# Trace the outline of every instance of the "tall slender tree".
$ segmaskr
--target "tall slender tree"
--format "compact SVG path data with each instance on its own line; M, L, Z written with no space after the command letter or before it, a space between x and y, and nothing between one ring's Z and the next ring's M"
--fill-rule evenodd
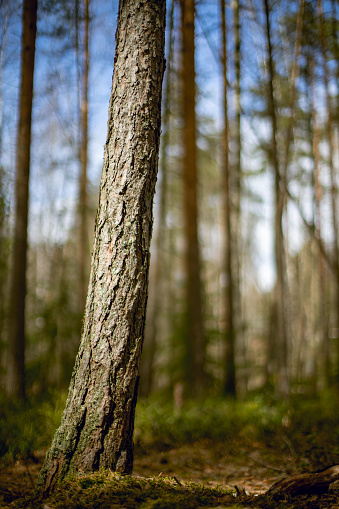
M286 306L285 302L286 294L286 271L284 239L283 230L284 190L280 167L277 139L278 132L277 117L277 111L274 93L275 65L274 66L271 30L271 23L270 12L271 8L268 0L263 0L266 23L266 33L268 66L268 93L267 91L268 110L271 123L271 163L273 168L274 174L275 214L275 252L276 282L274 292L274 299L273 303L275 316L277 321L274 330L276 341L277 381L277 392L281 397L285 398L289 397L288 357L288 349L286 325Z
M50 491L62 477L76 471L91 472L103 468L123 473L131 473L133 464L133 442L134 414L137 396L139 363L143 340L148 283L149 253L152 225L152 208L157 172L161 115L161 94L164 66L165 0L120 0L119 7L113 81L109 109L108 129L100 191L99 208L97 213L90 280L87 297L81 342L74 369L62 421L47 455L37 485L37 491L41 496Z
M150 393L153 385L154 369L154 363L161 307L161 299L158 298L162 293L164 274L164 258L163 254L164 250L165 230L167 207L168 179L168 158L167 153L169 142L170 128L169 123L170 117L171 97L172 89L171 85L173 77L172 68L173 46L174 12L175 1L172 0L169 12L170 25L169 30L168 54L166 60L166 74L163 105L161 151L160 159L161 169L161 179L159 188L160 200L158 226L156 238L156 258L154 266L153 283L151 278L149 297L153 299L148 305L148 310L146 326L145 341L141 366L141 387L142 393L147 397Z
M222 145L223 149L223 157L222 161L223 167L223 182L225 213L225 270L225 297L226 327L225 332L226 336L225 347L226 345L224 395L236 396L235 351L235 331L234 318L235 306L233 262L232 236L231 219L231 198L230 175L229 150L229 129L228 106L228 90L227 67L227 42L226 35L227 31L226 27L225 0L220 0L221 14L222 52L223 86L223 106L224 120L223 141Z
M315 235L317 239L322 239L321 214L321 199L323 192L320 177L320 151L319 147L320 141L320 129L318 123L318 116L316 108L315 68L314 53L309 56L308 62L310 85L310 103L312 126L312 150L314 170L314 215ZM325 282L325 272L324 261L322 253L318 249L318 268L319 290L319 298L318 315L316 318L316 325L319 330L322 347L324 355L325 379L327 384L329 384L330 376L329 342L328 333L328 315L326 299Z
M37 15L37 0L24 0L22 15L21 64L19 114L16 150L15 212L14 237L13 242L11 264L11 274L9 290L9 308L8 325L9 337L7 383L7 391L10 396L24 398L25 394L25 313L26 279L27 237L30 163L31 139L31 128L35 51Z
M88 203L87 180L88 144L88 94L89 72L89 22L90 18L89 11L89 6L90 0L83 0L83 34L82 55L81 78L81 98L80 117L81 121L80 132L80 145L79 152L81 168L79 182L79 244L78 248L79 252L79 309L82 314L85 305L87 281L86 277L89 253L88 252L88 232L87 215Z
M195 0L180 0L181 9L182 55L182 85L183 89L182 102L184 126L183 133L184 150L183 171L184 197L185 259L186 285L187 325L186 329L187 343L187 385L190 390L197 395L202 393L204 386L204 326L202 304L202 290L200 269L200 251L198 233L198 210L197 195L198 191L197 172L196 125L196 94L195 71Z
M319 21L321 48L322 56L323 78L325 89L326 109L327 116L325 129L328 147L328 165L330 173L331 189L332 223L334 254L335 279L334 302L334 310L335 322L339 324L339 239L338 202L338 190L335 177L336 173L334 163L335 156L334 141L334 135L332 107L329 86L329 81L330 75L328 63L328 52L326 44L325 23L322 4L322 0L317 0L317 9ZM339 385L339 363L336 368L337 374L337 382ZM333 38L334 47L337 47L337 37ZM339 360L339 346L337 350ZM337 69L337 77L339 72Z

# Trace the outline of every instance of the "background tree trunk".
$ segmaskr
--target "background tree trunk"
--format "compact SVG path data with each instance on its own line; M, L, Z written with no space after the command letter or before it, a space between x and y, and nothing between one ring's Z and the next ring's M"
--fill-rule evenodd
M226 326L225 331L225 343L226 349L225 366L224 394L230 396L236 396L235 359L235 353L234 300L234 285L232 241L231 214L230 170L229 157L229 131L228 108L228 101L227 94L228 90L227 69L227 53L225 0L220 0L221 11L222 35L222 56L223 78L223 102L224 124L223 141L222 145L223 151L223 183L225 210L225 289L224 293L225 301Z
M183 112L184 126L184 156L183 171L184 193L184 216L186 249L185 256L187 315L187 378L186 382L191 391L197 395L202 393L204 386L204 330L202 306L202 297L200 267L200 253L198 233L197 178L196 122L196 114L195 110L196 100L195 67L195 9L194 0L180 0L181 7L182 39Z
M160 200L158 226L156 239L156 257L154 265L153 284L152 283L152 270L153 264L151 264L151 277L149 293L148 311L146 323L145 339L140 372L141 372L140 389L142 395L149 396L153 384L154 362L158 331L159 320L162 303L162 299L159 297L163 294L164 264L164 248L168 190L168 159L167 152L169 144L169 135L170 129L169 122L171 110L171 81L173 78L171 65L173 51L172 40L174 21L174 9L175 1L172 0L171 6L169 12L170 23L168 53L166 60L166 79L164 93L162 124L161 155L160 157L161 171L161 177L160 186L157 187L157 196L159 189Z
M108 131L95 232L91 273L81 343L74 369L62 422L56 433L39 477L37 488L41 495L51 490L59 479L74 471L91 472L103 467L122 473L131 473L133 464L133 441L134 414L137 395L139 362L143 342L149 266L149 251L152 227L152 208L157 172L161 114L161 91L164 65L165 1L123 0L119 5L114 72L109 110Z
M314 215L315 235L317 239L322 239L321 216L321 201L323 192L320 179L320 152L319 148L320 140L320 133L317 116L315 94L315 68L314 55L310 55L308 64L310 77L310 100L312 127L312 147L314 170ZM316 328L318 330L321 347L321 352L324 357L324 370L326 385L329 385L330 375L329 340L328 335L328 308L326 300L325 281L325 271L323 255L319 249L317 255L318 255L319 305L318 316L316 320Z
M89 66L89 0L84 0L83 5L83 39L82 56L81 79L81 106L80 110L81 124L80 147L80 163L81 169L79 183L79 312L83 313L86 298L87 280L86 276L88 268L89 257L88 240L87 210L88 206L87 187L88 136L88 88Z
M24 398L25 394L25 312L26 278L27 234L28 216L31 128L35 49L37 12L37 0L24 0L23 6L22 23L21 74L20 93L19 118L16 151L15 213L14 238L12 249L11 276L9 290L9 303L8 326L9 340L7 382L7 391L10 396Z
M271 36L270 11L269 0L264 0L264 5L266 21L266 32L268 56L268 109L271 122L271 160L274 172L275 206L275 250L276 282L273 299L273 306L275 306L277 319L275 331L277 359L277 392L282 398L287 398L289 394L289 382L287 370L287 347L286 318L285 298L286 286L284 243L283 228L282 224L284 203L284 189L280 170L277 140L278 129L274 93L274 84L275 74Z
M335 278L334 285L334 319L335 327L339 327L339 243L338 220L338 189L336 183L336 172L334 164L335 154L334 141L334 137L336 130L333 125L333 120L332 107L329 86L329 70L327 60L327 52L325 26L322 4L322 0L317 0L317 10L319 18L320 30L320 36L322 55L323 78L325 87L325 91L327 116L325 128L329 152L328 153L328 164L330 172L331 190L332 221L333 237ZM337 386L339 386L339 346L337 346L337 361L336 372ZM338 39L334 35L333 42L335 49L338 47ZM337 78L339 73L339 67L337 63Z

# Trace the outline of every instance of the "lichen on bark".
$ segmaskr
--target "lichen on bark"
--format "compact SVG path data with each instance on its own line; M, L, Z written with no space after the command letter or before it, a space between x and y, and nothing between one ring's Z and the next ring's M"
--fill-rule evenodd
M149 252L152 228L152 207L156 181L160 135L161 91L164 66L165 0L152 0L145 2L134 0L120 0L119 9L114 71L109 111L107 139L105 149L91 270L81 341L70 385L68 397L61 424L56 433L51 447L47 454L37 485L37 493L42 495L50 491L58 480L75 471L90 472L103 468L123 473L131 473L133 464L133 436L134 416L137 394L139 361L143 342L149 266Z

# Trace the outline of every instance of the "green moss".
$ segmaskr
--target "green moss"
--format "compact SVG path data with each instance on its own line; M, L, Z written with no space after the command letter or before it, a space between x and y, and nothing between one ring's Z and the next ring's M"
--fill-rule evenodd
M218 488L208 488L194 483L182 484L171 478L141 478L129 476L123 476L107 471L101 471L90 475L74 475L69 477L57 486L52 496L44 503L51 507L69 509L92 508L104 509L119 507L149 509L171 509L209 507L228 507L235 508L233 495L229 492Z

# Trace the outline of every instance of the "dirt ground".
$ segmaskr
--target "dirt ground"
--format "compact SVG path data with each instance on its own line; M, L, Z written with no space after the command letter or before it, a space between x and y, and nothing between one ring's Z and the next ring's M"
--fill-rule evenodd
M163 476L175 478L180 482L186 482L191 481L211 487L218 485L225 488L235 489L235 485L251 494L263 493L274 483L287 475L297 473L292 450L288 454L288 447L284 455L279 450L279 457L274 457L274 452L264 448L259 444L255 444L251 447L242 447L238 445L231 451L221 444L215 444L210 441L206 440L190 445L186 445L175 448L165 447L146 449L139 447L135 449L134 471L133 476L152 477ZM0 509L17 507L16 500L32 493L33 488L43 461L45 451L38 451L27 461L18 461L13 465L0 468Z

